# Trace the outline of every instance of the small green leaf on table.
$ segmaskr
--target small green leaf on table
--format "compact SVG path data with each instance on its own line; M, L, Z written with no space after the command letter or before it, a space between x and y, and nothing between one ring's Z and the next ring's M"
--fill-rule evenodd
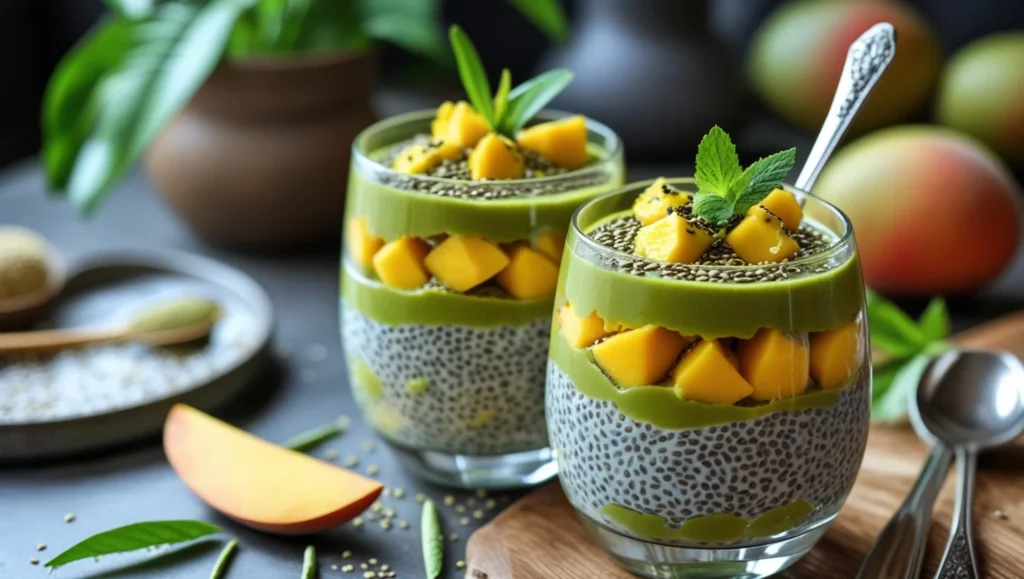
M152 547L184 543L207 537L222 531L219 527L202 521L188 520L168 520L136 523L99 533L82 541L61 553L44 565L49 568L56 569L75 561L104 555L129 552Z
M297 451L305 451L314 447L322 443L343 433L345 429L340 418L327 424L321 425L293 437L282 443L282 446Z
M316 548L312 545L308 545L305 550L303 558L302 579L314 579L317 575Z
M440 576L443 567L444 547L444 536L435 504L430 500L426 500L422 506L421 527L421 537L426 579L435 579Z

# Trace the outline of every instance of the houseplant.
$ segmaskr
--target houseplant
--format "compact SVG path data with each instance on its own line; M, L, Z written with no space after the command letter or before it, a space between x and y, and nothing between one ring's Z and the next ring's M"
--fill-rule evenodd
M49 84L43 106L43 158L49 186L85 214L95 210L118 180L144 153L151 178L171 206L201 237L235 246L274 248L317 241L338 233L351 139L375 118L369 103L374 66L372 45L377 41L393 42L416 53L438 59L447 58L438 17L439 0L106 0L112 11L60 62ZM564 30L564 17L556 0L509 0L542 29L556 35Z

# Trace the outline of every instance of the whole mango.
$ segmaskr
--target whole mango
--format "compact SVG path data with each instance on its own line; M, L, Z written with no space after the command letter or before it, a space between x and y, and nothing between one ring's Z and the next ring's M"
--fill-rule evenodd
M995 150L1011 163L1024 167L1024 31L996 34L973 42L955 54L944 72L939 88L936 111L938 121L974 136Z
M826 116L841 74L849 47L861 34L879 22L891 22L897 30L897 47L894 61L860 111L851 128L855 134L903 120L921 108L928 98L937 78L942 58L940 44L923 19L909 7L901 3L887 0L860 0L853 2L838 0L794 0L776 9L759 28L749 50L746 66L749 81L765 102L789 122L805 130L816 132Z
M837 153L824 169L813 192L841 208L852 220L867 285L883 293L908 296L968 293L992 280L1001 273L1015 254L1021 235L1020 188L1000 159L980 142L950 129L932 126L902 126L882 130L855 141Z

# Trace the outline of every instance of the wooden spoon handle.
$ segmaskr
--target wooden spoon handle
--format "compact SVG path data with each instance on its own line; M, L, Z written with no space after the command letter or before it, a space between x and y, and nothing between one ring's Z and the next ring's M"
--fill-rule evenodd
M0 333L0 355L17 353L49 351L119 340L128 337L128 332L120 327L115 329L51 330L27 332Z

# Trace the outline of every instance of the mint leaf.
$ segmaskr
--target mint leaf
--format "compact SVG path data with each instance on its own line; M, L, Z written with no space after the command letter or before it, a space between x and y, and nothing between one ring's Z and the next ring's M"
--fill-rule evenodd
M873 399L871 411L871 419L883 423L892 423L901 421L905 418L911 396L915 391L922 376L932 358L930 354L922 353L915 356L908 362L901 364L893 364L891 369L887 367L885 373L891 373L890 383L879 393L873 393ZM878 377L876 373L874 382L878 383Z
M703 193L695 196L693 204L693 212L710 223L715 226L721 226L726 224L732 217L734 213L734 208L732 203L724 197L709 193Z
M727 133L716 125L702 139L698 147L696 162L695 181L700 193L714 193L723 197L727 195L732 184L736 180L742 175L742 168L739 162L735 147Z
M774 189L780 186L783 180L788 174L795 163L795 149L791 148L761 159L750 165L740 178L733 184L733 189L742 182L743 188L736 196L736 213L745 213L752 207L759 203Z
M459 26L453 24L449 31L450 42L456 58L460 78L471 104L477 113L483 117L491 128L495 128L495 122L490 85L487 79L486 73L477 51L469 38Z
M872 344L898 359L910 358L919 352L928 345L929 341L913 319L894 304L869 290L867 294L867 315L869 323L870 337Z
M931 300L925 311L919 319L918 326L925 338L930 342L938 341L947 337L950 332L950 320L948 310L945 302L941 297L936 297Z

